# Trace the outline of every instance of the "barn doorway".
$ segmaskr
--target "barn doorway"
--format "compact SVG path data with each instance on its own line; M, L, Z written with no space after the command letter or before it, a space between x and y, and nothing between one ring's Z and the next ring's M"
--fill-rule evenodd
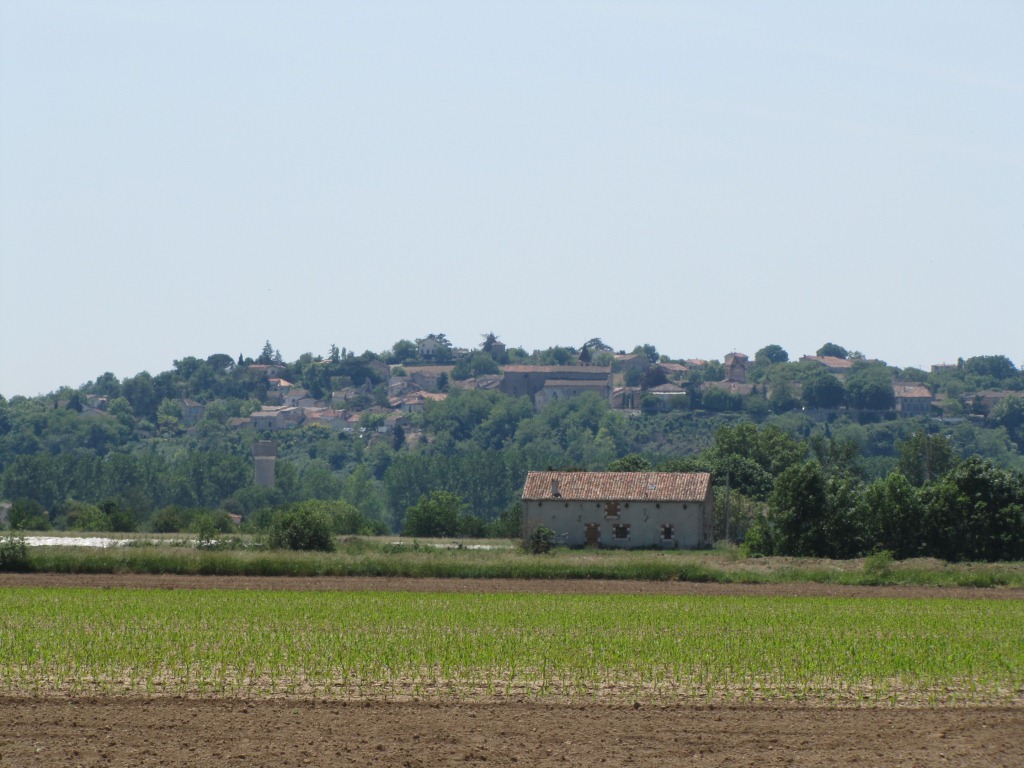
M598 547L600 540L600 525L597 523L587 523L585 530L585 544L589 547Z

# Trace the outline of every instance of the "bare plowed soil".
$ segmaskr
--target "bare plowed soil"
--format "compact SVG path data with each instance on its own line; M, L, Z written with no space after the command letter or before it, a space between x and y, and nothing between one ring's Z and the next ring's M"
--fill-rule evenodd
M0 699L0 766L23 766L444 766L474 764L505 766L838 766L1021 766L1024 762L1024 709L907 709L839 710L774 707L728 708L694 707L647 708L532 704L322 703L273 700L108 699Z
M890 586L880 587L847 586L813 583L748 584L596 580L441 579L437 578L345 577L306 578L302 577L241 577L122 574L62 574L50 573L28 574L0 573L0 587L67 587L177 589L244 589L281 590L459 592L498 592L564 594L734 595L743 596L786 596L997 599L1024 599L1024 589L998 588Z

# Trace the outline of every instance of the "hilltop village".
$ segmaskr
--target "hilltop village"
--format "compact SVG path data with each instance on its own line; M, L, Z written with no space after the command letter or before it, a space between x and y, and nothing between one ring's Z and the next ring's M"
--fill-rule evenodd
M887 417L927 416L951 421L988 417L1003 400L1021 395L1021 374L1006 357L990 356L933 365L930 371L894 368L831 343L793 362L780 346L768 346L752 357L740 352L728 352L721 360L670 359L648 344L616 352L596 338L579 347L556 347L527 354L523 349L510 349L490 333L478 349L454 347L443 334L431 334L414 342L402 341L386 353L357 355L334 348L326 358L307 355L288 365L268 342L260 358L218 359L235 376L246 379L251 393L244 414L229 418L229 427L269 433L315 425L338 431L390 433L401 426L413 440L416 435L411 415L459 390L486 390L529 399L535 411L555 402L593 394L627 416L685 410L746 413L754 417L799 410L827 418L832 413L843 411ZM192 391L159 404L158 431L190 429L203 419L209 400ZM93 390L69 398L55 401L56 407L80 407L83 414L106 414L112 397ZM174 364L182 374L201 366L203 361L187 358ZM973 374L978 387L963 386L965 374ZM196 390L190 375L183 389Z

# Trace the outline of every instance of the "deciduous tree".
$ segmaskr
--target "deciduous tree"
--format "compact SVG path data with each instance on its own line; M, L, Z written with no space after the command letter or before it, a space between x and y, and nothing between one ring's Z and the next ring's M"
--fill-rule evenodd
M837 344L830 342L826 342L822 347L817 350L816 355L824 357L835 357L843 359L847 359L849 353L845 348Z
M843 402L845 395L845 389L842 382L833 375L823 370L817 370L807 376L803 383L802 390L802 400L810 408L833 409L838 408Z
M755 353L754 362L760 365L771 365L785 363L789 361L789 354L779 345L773 344L762 348Z
M849 405L854 408L865 410L891 410L895 404L892 375L891 371L883 365L859 364L847 375L845 384Z
M432 491L429 495L421 497L418 503L407 510L403 526L403 533L410 536L433 537L449 537L461 535L463 530L461 519L466 506L458 495L443 491Z

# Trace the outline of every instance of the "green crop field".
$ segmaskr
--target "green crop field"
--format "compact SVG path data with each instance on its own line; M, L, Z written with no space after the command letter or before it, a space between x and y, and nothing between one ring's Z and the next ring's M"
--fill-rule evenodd
M464 699L505 697L619 701L797 701L835 705L891 705L1024 704L1024 603L1019 601L467 594L118 590L9 588L0 591L0 694L116 693L197 696Z

